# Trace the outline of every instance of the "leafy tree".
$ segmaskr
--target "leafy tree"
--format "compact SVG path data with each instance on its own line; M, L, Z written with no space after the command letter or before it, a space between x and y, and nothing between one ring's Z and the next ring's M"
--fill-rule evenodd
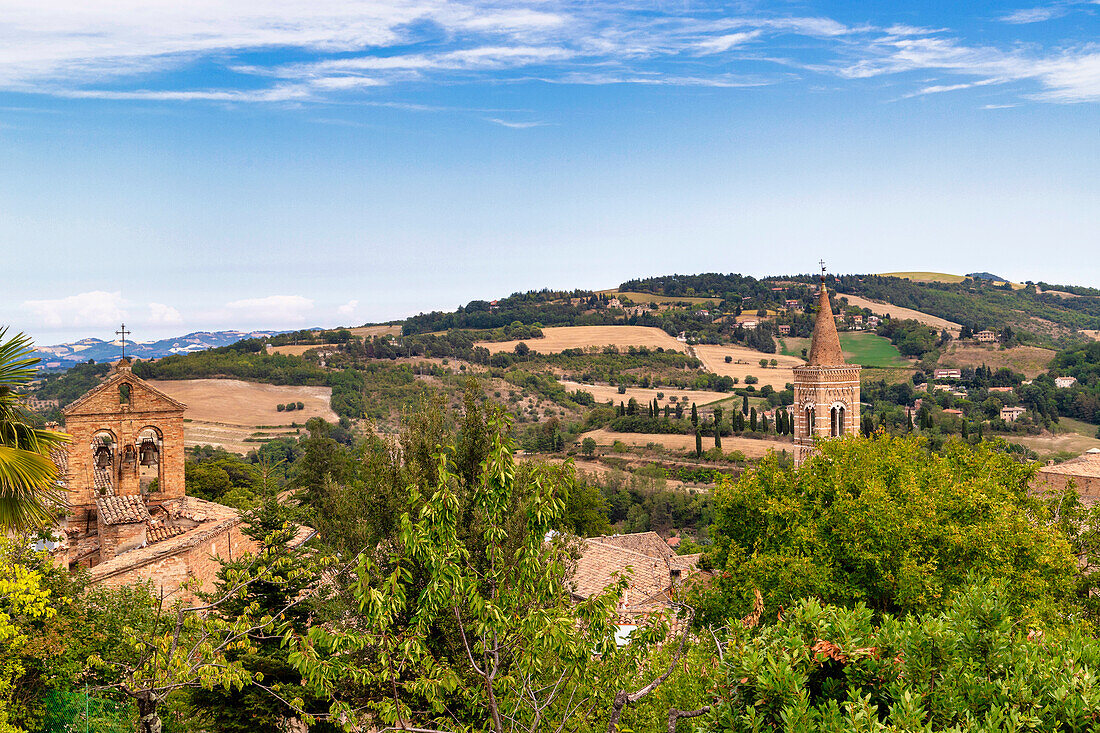
M581 443L581 451L586 456L593 456L597 446L596 441L590 437L585 437Z
M52 617L56 612L52 605L49 591L44 587L41 574L18 560L18 545L7 538L0 538L0 733L19 733L10 720L12 696L16 691L12 683L25 672L20 657L20 652L28 640L26 620Z
M622 686L660 630L643 629L624 651L614 644L615 612L626 583L620 582L578 604L570 603L566 578L567 546L545 540L564 510L559 488L544 472L528 483L529 493L521 498L511 442L505 437L506 424L495 416L490 418L491 447L482 465L481 480L466 499L445 451L438 459L438 483L415 486L391 553L381 565L363 558L352 590L362 617L350 624L314 625L304 637L289 637L290 657L312 689L332 700L331 713L350 724L432 729L545 730L610 712L612 719L647 695L674 670L632 694ZM349 688L368 692L364 716ZM464 526L462 505L469 501L475 526ZM441 632L458 645L440 645ZM524 508L518 515L511 512L518 499Z
M951 440L934 454L922 439L881 436L870 439L850 438L820 442L813 457L796 470L785 469L774 455L764 460L756 471L744 473L738 482L722 481L715 490L716 518L709 562L721 573L708 595L709 612L730 615L746 612L756 588L762 591L769 612L800 598L815 596L828 603L853 604L861 602L880 613L918 613L940 610L953 592L965 586L969 573L1006 579L1014 612L1030 618L1052 618L1055 604L1062 604L1063 613L1072 607L1076 562L1065 537L1042 518L1048 516L1041 503L1027 494L1032 470L989 443L972 446Z
M62 504L57 487L57 469L50 457L50 451L60 449L69 437L62 433L35 428L19 391L33 379L38 358L32 358L33 347L31 339L22 333L7 338L7 328L0 328L0 537L10 531L20 532L44 526L52 520L57 507Z

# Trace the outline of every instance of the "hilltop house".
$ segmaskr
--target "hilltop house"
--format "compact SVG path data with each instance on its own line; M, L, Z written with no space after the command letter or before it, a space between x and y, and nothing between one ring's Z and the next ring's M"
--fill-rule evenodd
M936 368L933 373L933 379L961 379L961 370L954 368Z
M1077 378L1070 376L1061 376L1054 379L1055 386L1058 388L1069 388L1077 383Z
M991 343L998 341L997 336L993 331L987 330L983 330L974 334L975 340L982 343Z
M1006 422L1014 422L1027 412L1026 408L1019 406L1013 406L1011 407L1005 407L1000 410L1000 418Z

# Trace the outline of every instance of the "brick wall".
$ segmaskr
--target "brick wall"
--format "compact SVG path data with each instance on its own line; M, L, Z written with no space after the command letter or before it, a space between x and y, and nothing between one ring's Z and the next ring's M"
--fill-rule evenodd
M140 494L138 454L140 432L149 427L155 428L161 435L159 462L159 492L149 496L149 504L184 496L184 470L183 407L131 374L127 365L117 368L108 379L65 410L65 429L73 438L68 448L69 484L72 521L77 524L88 522L94 510L95 490L93 476L95 435L101 431L109 433L115 441L113 461L110 471L115 493L121 495ZM119 386L126 383L130 388L130 404L121 403ZM123 461L126 446L132 446L134 459L130 464Z
M1100 503L1100 478L1096 477L1067 475L1060 473L1046 472L1040 469L1032 483L1031 490L1037 493L1053 492L1058 493L1063 492L1071 486L1076 489L1083 503L1090 505Z
M98 522L98 533L100 549L99 556L99 562L106 561L126 552L142 547L146 541L147 526L144 522L109 525Z

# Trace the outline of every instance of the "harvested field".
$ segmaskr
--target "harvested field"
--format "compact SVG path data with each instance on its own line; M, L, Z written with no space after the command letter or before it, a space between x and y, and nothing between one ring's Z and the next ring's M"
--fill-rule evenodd
M693 305L708 305L721 302L721 298L655 295L648 293L620 291L606 291L608 295L629 299L636 304L644 304L655 303L662 305L681 303L689 303Z
M885 277L895 277L917 281L926 282L933 282L956 283L962 282L967 279L965 276L934 272L890 272L879 274Z
M622 349L632 346L654 348L661 347L667 350L686 351L686 346L657 327L631 326L606 326L547 327L543 329L543 337L521 340L531 348L541 353L556 353L567 349L595 347L614 345ZM483 346L493 353L513 351L520 340L501 342L477 342L476 346Z
M695 451L695 435L677 435L630 433L616 433L601 428L579 435L581 440L587 437L593 438L598 445L609 446L618 440L625 444L643 447L651 442L672 450ZM740 451L748 458L761 458L770 450L792 450L793 446L791 442L775 440L760 440L731 436L722 437L722 448L725 452ZM704 451L713 447L713 438L704 438Z
M1078 454L1082 453L1093 448L1100 448L1100 440L1095 438L1071 432L1054 435L1046 434L1035 436L1003 436L1010 442L1024 445L1038 453L1041 457L1052 453L1067 452Z
M609 476L613 476L617 473L621 476L629 477L629 473L594 460L580 460L575 462L575 468L578 476L591 476L598 480L606 480ZM681 490L696 492L709 490L709 486L704 484L688 484L678 479L665 478L666 489ZM557 465L564 463L564 459L556 457L549 457L539 454L520 455L521 460L539 461Z
M888 315L896 319L910 319L940 329L945 329L956 334L962 329L959 324L918 311L894 305L888 302L874 301L858 296L840 293L836 297L846 299L850 306L869 309L876 315Z
M801 358L780 354L768 354L743 347L720 345L696 345L691 348L696 356L702 361L706 370L724 376L737 377L743 385L746 376L751 375L758 378L757 388L769 385L778 390L784 390L785 384L794 382L792 367L805 363ZM778 367L761 368L759 359L770 359L776 358ZM725 361L726 356L732 357L731 364Z
M401 326L383 325L374 325L372 326L365 326L348 329L354 336L361 337L376 337L386 335L400 336L402 330Z
M1089 338L1093 340L1100 341L1100 330L1081 330L1080 333Z
M1028 379L1033 378L1046 371L1055 354L1054 350L1028 346L1020 346L1008 349L1003 349L996 345L989 345L958 343L951 343L939 360L940 365L954 368L977 367L984 364L994 370L1005 367L1024 374Z
M330 407L331 388L314 386L287 386L255 383L232 379L197 379L193 380L149 380L151 385L188 406L184 417L196 422L215 423L253 428L260 425L286 425L293 421L301 424L312 417L321 417L331 422L339 420ZM299 401L304 404L304 410L289 412L277 412L276 404Z
M339 344L316 344L312 345L294 345L268 346L268 353L274 353L279 354L300 356L308 351L316 349L337 347Z
M281 437L298 437L301 429L288 427L258 430L254 428L206 422L191 421L184 424L184 442L186 447L209 445L235 453L244 454L261 446L263 442Z
M696 390L681 390L673 388L662 388L656 389L627 387L625 394L620 394L616 386L594 384L584 384L560 379L561 384L570 391L581 390L591 393L597 402L604 403L610 400L616 404L633 398L643 405L652 401L660 391L665 396L657 401L659 406L674 405L678 402L689 406L693 401L698 407L727 398L731 394L712 391ZM671 401L670 397L676 397L676 402Z

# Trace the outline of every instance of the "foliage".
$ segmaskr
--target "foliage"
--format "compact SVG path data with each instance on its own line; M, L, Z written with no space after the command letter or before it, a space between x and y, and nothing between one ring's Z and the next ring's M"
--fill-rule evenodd
M57 485L57 468L50 457L51 451L60 448L69 438L65 434L33 427L32 419L23 406L23 399L19 391L31 381L38 359L31 356L33 345L29 337L21 333L8 338L6 328L0 328L0 537L11 531L21 532L46 525L53 517L62 502Z
M50 593L43 586L41 574L18 560L16 543L0 537L0 733L18 733L10 718L12 698L17 691L15 684L17 680L25 671L19 654L29 638L25 626L37 618L50 618L55 612L50 603Z
M1100 662L1100 642L1078 631L1044 631L1031 627L1014 616L1006 582L974 584L955 596L942 612L896 618L888 615L875 622L876 614L862 603L852 608L821 604L816 598L798 602L784 612L778 623L733 640L726 649L718 703L713 705L707 729L743 732L773 729L810 733L925 731L1096 730L1100 705L1100 686L1096 671Z
M700 599L710 619L742 614L750 607L754 589L762 590L768 612L810 595L835 604L865 603L877 613L905 614L939 610L952 592L964 586L969 573L1006 579L1012 611L1028 618L1052 618L1059 603L1063 613L1072 611L1076 563L1064 536L1047 522L1035 522L1049 516L1040 502L1028 496L1027 487L1033 470L987 443L975 447L949 440L939 453L931 453L922 439L879 436L872 439L848 438L820 443L814 456L796 471L783 468L777 458L771 456L737 482L721 482L715 491L716 511L713 549L706 559L720 574Z

